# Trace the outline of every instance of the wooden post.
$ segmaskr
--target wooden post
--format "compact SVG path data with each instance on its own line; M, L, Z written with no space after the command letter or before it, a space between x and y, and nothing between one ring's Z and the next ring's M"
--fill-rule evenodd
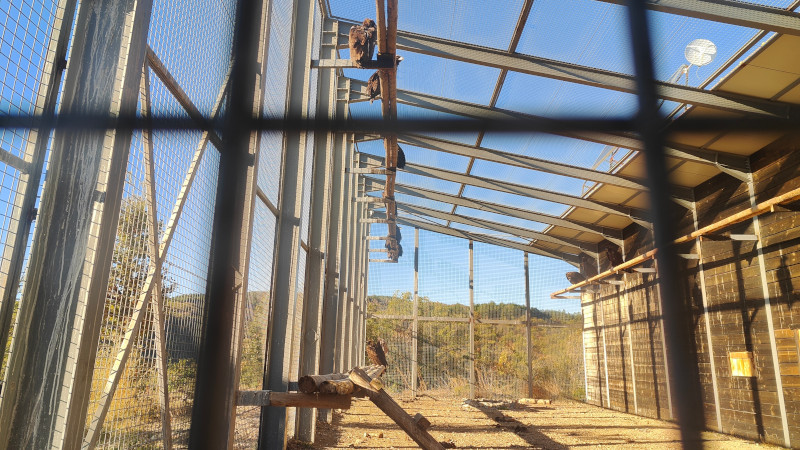
M419 228L415 228L414 272L413 302L412 321L412 358L411 363L412 393L412 397L416 397L418 389L418 361L419 357L418 352L418 335L419 331L418 326L418 308L419 304L418 295L418 282L419 260Z
M475 327L474 300L474 286L473 271L474 267L473 252L473 241L469 239L469 305L470 309L469 332L469 368L470 372L469 377L469 399L475 399L475 385L476 381L475 376L475 339L474 335Z
M151 307L157 320L154 327L157 361L157 374L162 424L162 438L164 448L168 450L172 449L171 412L169 402L166 339L165 333L164 300L161 294L162 288L161 272L163 263L159 254L158 229L154 159L154 148L151 131L145 128L142 132L142 139L145 149L144 153L146 200L148 235L148 252L150 259L150 265L149 269L155 279L155 287L152 293L153 301ZM151 113L149 72L146 65L142 75L140 99L141 112L144 117L150 117Z
M533 398L533 379L532 356L532 338L531 333L532 329L531 318L530 293L529 260L529 256L527 252L524 252L524 264L525 286L526 318L526 327L527 361L528 375L527 386L528 398Z

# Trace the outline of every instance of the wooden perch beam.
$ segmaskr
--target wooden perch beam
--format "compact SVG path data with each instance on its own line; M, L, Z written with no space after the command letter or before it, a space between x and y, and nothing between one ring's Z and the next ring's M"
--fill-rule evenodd
M321 393L325 394L348 395L353 394L355 390L355 386L349 378L349 373L339 373L335 374L303 376L299 382L301 390L303 389L303 379L309 377L313 377L314 381L319 380L315 387ZM386 370L385 366L375 365L358 368L374 378L380 377ZM306 384L310 383L307 379Z
M349 409L351 405L351 396L329 395L316 393L311 394L292 392L274 392L266 390L258 391L239 391L238 395L237 406L264 406L287 407L302 407L332 409Z
M676 245L687 243L695 239L715 232L732 225L765 213L770 212L782 204L789 203L800 200L800 187L751 207L681 237L672 242ZM593 277L564 289L555 292L551 294L551 299L564 298L559 296L565 293L585 286L593 283L625 269L631 268L655 257L658 249L654 249L646 253L623 263Z

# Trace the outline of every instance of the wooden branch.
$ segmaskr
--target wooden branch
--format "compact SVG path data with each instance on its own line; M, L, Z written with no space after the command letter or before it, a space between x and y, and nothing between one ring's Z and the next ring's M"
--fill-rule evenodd
M382 389L376 389L371 385L372 379L369 375L359 368L352 370L350 376L355 383L364 388L372 402L396 423L423 449L443 449L442 444L437 441L416 421L407 413Z
M350 396L318 394L320 393L309 394L294 392L273 392L266 390L261 390L257 391L239 391L238 395L237 406L264 406L287 407L301 407L331 409L349 409L351 405L351 400Z

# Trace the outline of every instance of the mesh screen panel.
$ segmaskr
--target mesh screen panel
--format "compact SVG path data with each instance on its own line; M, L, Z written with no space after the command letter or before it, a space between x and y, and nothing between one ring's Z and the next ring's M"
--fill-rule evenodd
M260 200L255 205L248 279L248 290L245 314L245 334L242 346L242 362L240 384L240 390L260 390L263 386L265 356L268 333L268 326L276 225L276 218ZM235 443L237 448L256 448L259 432L261 407L238 407L235 428Z

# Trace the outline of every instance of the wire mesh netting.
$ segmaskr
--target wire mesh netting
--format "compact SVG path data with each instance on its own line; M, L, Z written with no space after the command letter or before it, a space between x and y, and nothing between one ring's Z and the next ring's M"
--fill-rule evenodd
M413 251L404 254L398 264L371 263L370 267L369 304L377 317L369 320L367 326L368 339L385 339L390 352L389 359L403 361L387 372L390 388L407 395L414 385L412 364L417 363L416 387L421 391L444 390L458 396L469 396L470 380L474 379L474 395L481 397L516 398L528 396L528 336L526 301L526 283L530 293L530 333L531 337L530 370L534 396L545 398L561 396L582 399L584 387L580 304L576 300L550 299L549 294L563 285L564 273L573 270L569 264L536 255L529 255L529 274L526 280L523 252L478 242L473 243L474 314L475 320L472 343L470 329L470 260L469 241L420 229L418 278L419 282L418 305L416 310L418 333L414 336ZM406 227L403 241L410 243L413 229ZM377 225L373 225L373 233L382 231ZM474 366L470 346L474 346ZM410 284L411 292L401 289Z
M272 272L276 226L276 217L261 201L255 203L253 230L249 268L244 328L245 332L241 353L241 361L240 390L260 390L263 386L264 371L272 281ZM238 407L235 428L235 443L237 448L251 448L256 446L259 431L261 407Z

